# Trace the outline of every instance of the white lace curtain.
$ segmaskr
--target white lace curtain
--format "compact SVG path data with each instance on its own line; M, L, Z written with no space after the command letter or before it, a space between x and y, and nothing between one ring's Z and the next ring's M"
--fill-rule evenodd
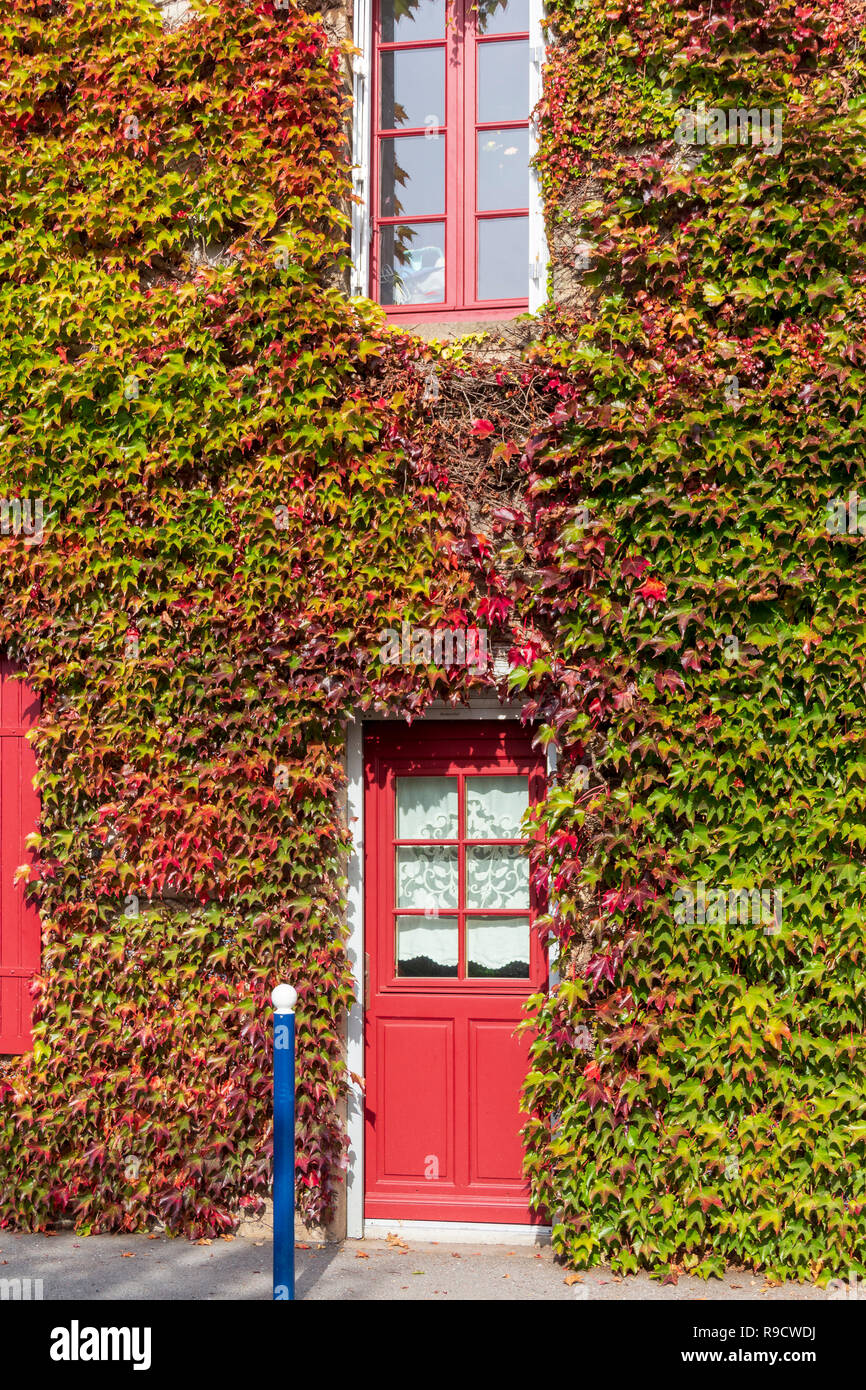
M403 917L398 922L398 958L403 961L427 957L441 967L456 967L458 962L457 918L446 914L459 906L459 852L457 846L435 844L399 847L397 851L397 908L424 909L425 917ZM479 845L466 847L464 907L473 910L529 911L528 859L522 847ZM457 778L451 777L404 777L397 781L397 838L439 841L459 838ZM473 839L520 839L521 820L528 804L528 779L524 776L468 776L465 781L466 836ZM467 961L494 972L529 958L529 917L476 917L467 918Z

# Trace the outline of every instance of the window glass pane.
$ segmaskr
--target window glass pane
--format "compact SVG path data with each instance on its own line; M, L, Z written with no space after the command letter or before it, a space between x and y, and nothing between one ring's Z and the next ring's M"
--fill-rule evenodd
M529 264L528 217L480 219L478 223L478 300L496 299L526 298L528 294Z
M529 0L477 0L477 25L479 32L488 35L529 31Z
M445 222L435 222L413 226L401 224L381 227L380 238L379 301L383 305L442 303L445 297Z
M469 977L491 977L528 978L530 938L528 917L480 917L466 918L466 951L467 973Z
M396 782L396 838L401 839L429 839L438 840L458 838L458 795L456 777L397 777Z
M430 846L397 848L397 907L424 909L430 912L458 907L458 849ZM520 906L507 902L504 906ZM485 902L479 906L493 905Z
M433 39L442 39L445 35L445 0L381 0L380 12L381 20L381 38L383 42L410 42Z
M458 972L458 922L456 917L427 918L420 916L398 916L396 920L397 942L397 975L401 977L424 976L456 976Z
M505 775L501 776L477 776L466 778L466 803L467 837L475 839L515 839L521 836L520 821L529 804L529 786L527 777Z
M486 122L513 120L527 120L529 116L529 49L527 40L480 43L477 50L478 62L478 122Z
M423 136L385 138L380 141L380 215L385 216L444 214L445 138L429 139Z
M529 862L525 851L518 846L479 846L466 849L466 906L470 908L491 909L529 909Z
M477 193L479 211L528 207L529 173L528 128L479 131L477 135Z
M445 48L426 48L428 49L387 51L381 54L380 67L380 128L385 129L445 126ZM444 137L430 134L429 139L436 140Z

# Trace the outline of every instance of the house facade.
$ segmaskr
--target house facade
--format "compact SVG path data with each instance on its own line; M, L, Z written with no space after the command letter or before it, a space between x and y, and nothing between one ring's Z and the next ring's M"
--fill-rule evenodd
M4 394L0 732L0 1225L214 1234L263 1209L270 1183L269 990L281 979L298 988L298 1195L304 1221L339 1238L404 1227L552 1241L570 1263L718 1274L730 1260L804 1279L861 1267L864 1233L860 789L850 755L864 714L856 623L862 589L856 531L832 530L862 444L862 68L855 6L795 19L784 5L723 12L510 0L362 0L323 11L282 3L63 5L14 0L0 59L7 100L0 199L0 364Z

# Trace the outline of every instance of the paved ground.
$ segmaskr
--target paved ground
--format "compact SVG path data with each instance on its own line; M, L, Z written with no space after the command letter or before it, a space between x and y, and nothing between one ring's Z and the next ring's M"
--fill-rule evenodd
M643 1275L620 1278L601 1268L566 1284L566 1273L554 1260L549 1249L406 1242L395 1240L346 1241L342 1246L297 1248L297 1297L316 1300L662 1300L667 1301L828 1299L827 1291L797 1284L769 1288L763 1279L746 1272L730 1271L723 1281L682 1277L677 1285L664 1285ZM138 1236L18 1235L0 1231L0 1279L42 1279L45 1300L270 1300L270 1242L240 1236L193 1244L183 1240Z

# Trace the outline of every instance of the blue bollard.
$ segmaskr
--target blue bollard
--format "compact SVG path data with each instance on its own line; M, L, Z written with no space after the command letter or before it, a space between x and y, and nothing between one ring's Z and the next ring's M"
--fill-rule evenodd
M281 984L274 989L271 996L275 1011L273 1037L274 1116L273 1189L273 1300L293 1300L295 1296L294 1259L295 1161L294 1134L295 1008L297 993L290 985Z

